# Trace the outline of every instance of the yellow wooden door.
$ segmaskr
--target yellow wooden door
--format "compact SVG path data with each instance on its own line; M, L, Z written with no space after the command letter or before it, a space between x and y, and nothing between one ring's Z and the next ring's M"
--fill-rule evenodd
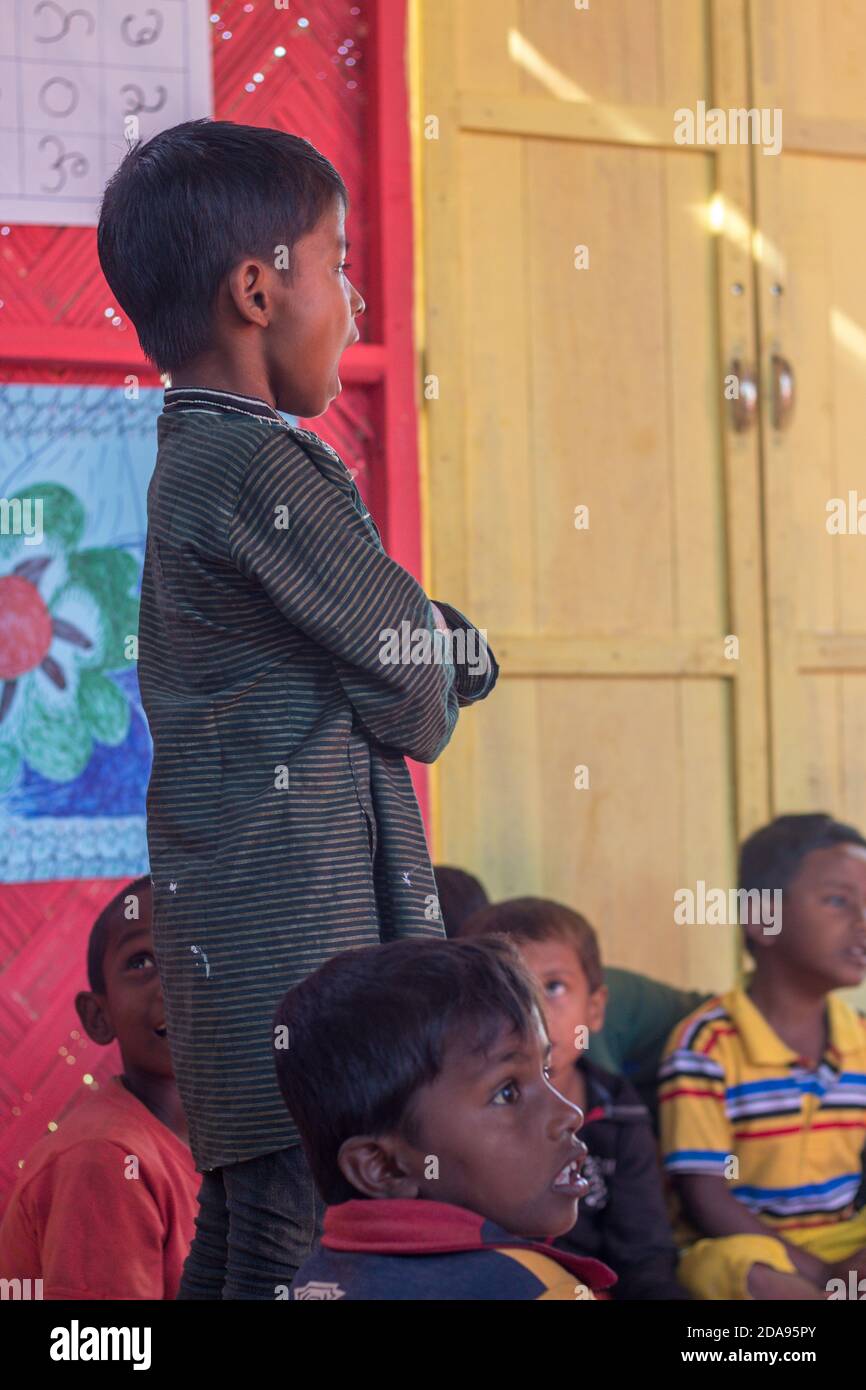
M866 828L866 258L863 250L866 213L866 0L835 4L820 0L751 0L752 103L782 113L784 135L779 157L754 156L756 217L760 232L756 252L761 346L762 402L773 800L776 811L822 810ZM851 997L866 1005L866 987Z
M677 982L721 988L734 978L738 935L726 927L674 925L673 896L678 888L732 884L737 838L765 819L769 811L758 431L735 432L723 393L732 362L755 362L749 148L678 145L675 112L699 103L745 104L747 21L741 0L611 0L582 9L567 0L414 0L411 54L420 265L418 319L429 592L461 607L487 629L503 673L490 701L466 712L434 775L434 853L479 874L494 898L531 893L555 897L584 911L599 930L607 960Z
M820 0L757 0L751 8L755 104L783 111L784 139L779 158L755 158L757 216L762 235L757 258L762 331L763 409L770 633L774 800L779 810L823 809L866 826L866 258L864 254L866 202L866 0L834 5ZM782 392L774 424L773 356L789 365L794 377L794 408L786 420Z

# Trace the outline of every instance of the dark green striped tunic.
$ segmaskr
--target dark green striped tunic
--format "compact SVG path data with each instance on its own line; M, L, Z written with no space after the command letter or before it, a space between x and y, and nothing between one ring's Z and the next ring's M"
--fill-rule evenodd
M448 744L461 707L488 695L499 671L489 650L478 675L436 636L438 661L382 664L384 631L434 632L431 603L412 576L390 558L343 462L317 435L289 427L265 401L195 388L172 388L158 422L158 458L148 493L148 527L140 615L139 682L155 750L147 798L147 838L154 889L154 937L175 1071L200 1171L262 1155L299 1141L276 1084L272 1016L282 994L335 952L404 936L442 934L422 818L403 756L431 763ZM464 615L440 604L451 629L474 633Z

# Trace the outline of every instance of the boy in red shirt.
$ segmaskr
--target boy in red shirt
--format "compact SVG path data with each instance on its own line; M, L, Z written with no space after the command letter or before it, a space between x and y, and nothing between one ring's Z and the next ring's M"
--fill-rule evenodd
M193 1234L200 1180L189 1149L186 1125L172 1069L161 988L151 938L151 878L143 876L115 896L92 926L88 949L89 991L79 992L74 1003L83 1027L93 1041L105 1046L118 1039L124 1071L68 1112L56 1129L36 1143L13 1190L0 1230L0 1278L41 1280L44 1299L174 1299Z

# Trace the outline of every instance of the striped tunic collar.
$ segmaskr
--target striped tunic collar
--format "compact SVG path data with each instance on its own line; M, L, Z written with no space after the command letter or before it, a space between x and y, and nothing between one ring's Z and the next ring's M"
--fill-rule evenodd
M217 414L224 413L248 415L286 428L288 423L273 406L262 399L204 387L171 387L165 389L163 411L171 414L194 411Z

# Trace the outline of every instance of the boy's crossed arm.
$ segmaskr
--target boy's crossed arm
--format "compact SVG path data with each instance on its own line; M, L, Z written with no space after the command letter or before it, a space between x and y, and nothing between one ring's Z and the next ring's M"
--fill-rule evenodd
M481 636L463 616L446 604L434 605L414 578L379 547L346 492L325 477L296 442L283 435L266 443L251 461L239 493L229 530L230 555L242 573L258 581L287 620L330 653L343 690L371 738L421 762L433 762L447 745L457 720L459 707L485 697L494 686L499 668ZM437 611L449 628L475 633L484 655L475 672L469 663L454 663Z
M472 646L478 654L474 660L455 660L455 686L459 705L464 706L486 697L492 689L498 675L498 666L486 642L486 637L465 616L452 606L439 600L432 603L434 617L439 616L443 630L463 634L464 648Z

